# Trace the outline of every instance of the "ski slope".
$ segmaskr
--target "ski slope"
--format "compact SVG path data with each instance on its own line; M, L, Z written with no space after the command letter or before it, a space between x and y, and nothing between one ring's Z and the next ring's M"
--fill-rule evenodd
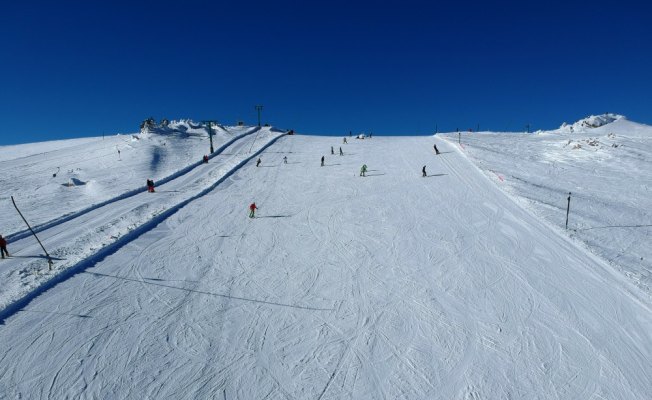
M69 215L87 207L108 201L135 189L144 188L146 179L159 181L176 173L188 165L198 162L210 150L208 134L204 127L196 127L191 123L183 121L172 124L169 129L162 130L163 134L133 134L57 141L0 147L0 167L3 171L2 180L3 191L0 195L0 212L3 216L2 234L11 238L11 234L26 230L24 223L14 210L9 197L13 194L20 206L25 209L30 223L35 227L63 215ZM229 127L215 130L213 139L214 149L255 128L249 127Z
M160 180L156 194L147 193L143 187L124 192L113 198L37 226L35 230L55 264L52 269L43 267L44 255L39 243L33 238L28 230L7 236L11 243L11 258L3 261L3 267L1 271L3 284L0 288L0 308L20 306L25 298L37 289L41 290L63 278L77 269L119 246L163 217L187 202L209 190L235 168L239 164L245 161L282 133L269 129L250 128L233 137L213 153L208 164L198 161ZM51 213L60 200L56 191L45 204L49 204Z
M92 260L6 317L0 328L0 392L7 398L157 398L426 399L534 398L543 399L648 399L652 381L652 310L649 297L621 273L513 200L472 164L453 142L425 137L378 137L341 144L341 138L283 136L261 152L262 165L255 168L255 158L239 168L230 163L233 172L205 195L197 197L105 256ZM130 197L131 206L145 203L150 211L179 201L162 187L159 193ZM71 224L70 229L93 229L124 212L119 202L108 204L99 219ZM169 187L180 191L211 178L208 173ZM254 200L260 208L255 219L247 219L247 206ZM330 146L341 146L345 156L330 156ZM369 166L368 177L357 176L363 162ZM434 157L431 144L436 143L443 154ZM428 178L421 177L421 166L427 165ZM320 156L326 155L326 166L319 167ZM131 212L125 220L137 219L139 214Z
M604 259L647 293L652 294L652 175L652 127L627 120L621 116L608 114L586 118L570 125L564 124L560 129L536 134L475 133L462 135L463 150L485 174L501 188L511 194L523 205L563 231L565 226L568 193L572 191L568 234L580 244ZM443 135L451 144L458 141L457 135Z

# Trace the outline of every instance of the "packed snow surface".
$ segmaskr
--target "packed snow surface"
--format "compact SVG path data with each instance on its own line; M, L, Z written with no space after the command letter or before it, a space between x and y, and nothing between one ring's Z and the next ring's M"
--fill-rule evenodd
M52 272L29 235L8 244L12 259L2 261L2 285L10 288L0 329L0 393L7 398L150 398L439 399L513 398L518 399L648 399L652 382L652 309L649 294L629 277L536 213L536 208L525 207L473 164L453 137L376 137L342 144L341 137L282 136L272 130L262 130L236 140L208 162L176 175L171 167L161 174L174 176L154 193L142 193L108 202L80 216L46 227L49 219L42 216L40 238L57 258ZM26 214L76 212L94 202L62 197L52 184L25 207ZM103 168L78 178L82 181L117 181L127 171ZM132 167L136 184L153 175L146 162ZM519 158L537 157L538 151L524 145ZM255 218L247 218L248 205L254 201L260 207ZM587 183L602 179L584 171ZM367 177L358 176L362 163L368 166ZM203 153L195 151L185 161L196 161ZM434 156L435 142L442 154ZM428 176L420 176L425 164Z
M2 180L3 189L0 195L0 212L3 217L1 234L5 235L26 229L25 225L14 209L9 197L13 194L18 203L26 212L31 224L35 226L55 218L107 200L132 189L144 187L146 179L157 181L168 176L194 162L200 161L202 156L210 152L209 137L205 128L193 128L193 124L179 122L164 130L165 134L133 134L58 141L0 147L0 167L3 171ZM214 149L252 128L248 127L232 127L225 129L214 129Z
M461 140L464 151L489 178L531 210L559 229L565 229L569 193L571 193L569 220L567 234L607 261L647 292L652 292L652 170L652 127L629 121L620 117L605 125L582 132L578 129L573 133L557 131L538 134L503 134L499 133L463 134ZM458 135L444 135L451 144L459 141Z

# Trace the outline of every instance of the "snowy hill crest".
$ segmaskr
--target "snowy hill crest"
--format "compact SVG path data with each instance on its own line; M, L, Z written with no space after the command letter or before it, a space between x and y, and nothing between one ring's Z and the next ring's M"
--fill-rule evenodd
M165 119L158 123L156 123L152 117L142 122L140 133L143 135L155 134L160 135L168 135L181 134L185 136L194 136L207 137L209 133L208 126L204 123L200 123L187 119L169 121ZM219 131L223 131L226 129L218 124L211 124L212 131L215 135Z
M569 133L580 132L585 132L591 129L600 127L621 119L626 119L626 117L622 115L611 113L605 113L597 116L593 115L580 120L572 124L564 122L557 131Z

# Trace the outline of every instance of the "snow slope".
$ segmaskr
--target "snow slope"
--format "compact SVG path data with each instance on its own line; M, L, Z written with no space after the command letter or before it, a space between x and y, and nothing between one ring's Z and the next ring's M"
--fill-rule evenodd
M1 184L4 190L0 194L0 212L3 216L2 233L5 237L27 228L14 210L9 197L13 195L33 226L107 200L137 188L143 188L147 178L157 181L197 161L210 150L207 131L203 128L191 128L192 124L176 123L173 129L165 130L165 134L144 134L122 135L0 147L0 167L3 172ZM213 139L215 148L252 128L248 127L229 127L227 131L217 128ZM66 186L72 181L75 186ZM54 208L50 201L56 201Z
M652 289L652 176L652 127L629 121L621 116L606 115L579 120L573 133L563 129L535 134L504 134L500 133L462 134L463 150L489 178L551 224L562 230L565 226L568 193L572 192L569 221L569 235L606 260L652 296ZM456 134L443 135L451 144L459 141ZM596 128L587 127L587 119L595 125L604 124Z
M341 398L476 399L482 398L549 399L646 399L652 386L652 309L649 297L614 269L513 201L450 143L435 138L443 155L432 155L433 138L381 138L354 140L343 146L345 156L329 156L330 146L340 147L336 138L284 136L262 151L262 165L256 169L253 158L215 187L104 257L95 259L6 317L0 329L0 392L8 398L242 398L337 399ZM246 218L247 206L253 200L261 207L255 219ZM370 167L367 178L357 176L362 162ZM427 165L428 178L421 177L421 166ZM319 167L320 156L326 155L326 166Z
M94 259L128 240L143 229L156 222L182 205L209 190L223 179L237 166L252 157L273 139L280 136L281 132L270 129L249 128L234 137L213 153L209 164L204 164L200 161L178 171L159 181L156 197L143 188L131 190L103 202L39 225L35 230L50 255L56 262L53 269L43 267L44 255L40 246L27 230L9 236L12 258L3 262L3 267L0 271L3 283L0 287L0 308L6 308L11 305L10 310L26 301L35 289L43 290L84 265L87 259ZM59 210L59 193L43 198L40 204L43 210Z

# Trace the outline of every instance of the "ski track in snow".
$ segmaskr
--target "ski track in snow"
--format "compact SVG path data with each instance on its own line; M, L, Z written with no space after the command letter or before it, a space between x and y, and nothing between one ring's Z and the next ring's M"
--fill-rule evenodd
M432 138L376 138L343 144L344 156L329 156L322 168L318 160L337 138L286 136L263 151L261 168L251 162L224 180L217 189L198 198L100 261L35 298L0 327L0 385L7 397L54 398L276 398L303 399L376 398L381 399L578 398L644 399L652 385L652 316L649 299L620 274L517 204L449 143L436 141L444 154L432 155ZM254 200L260 206L255 219L246 218L247 205ZM118 203L108 205L103 222L118 212ZM356 176L362 162L370 166L369 177ZM431 176L422 179L420 169L425 163ZM181 185L190 186L199 178L188 176Z

